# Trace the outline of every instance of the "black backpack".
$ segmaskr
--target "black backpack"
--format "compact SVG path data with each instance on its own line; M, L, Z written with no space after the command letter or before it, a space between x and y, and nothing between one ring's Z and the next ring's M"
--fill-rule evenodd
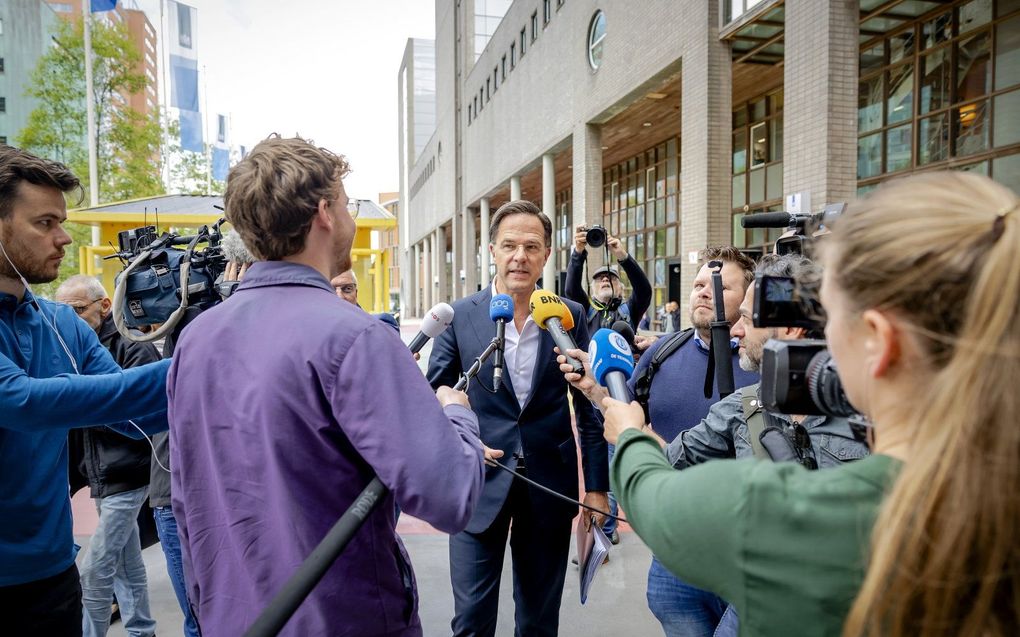
M649 397L651 385L654 377L664 361L692 338L695 332L693 327L662 337L667 340L656 351L652 357L649 365L643 369L635 378L635 398L641 405L645 413L645 421L650 423L649 406Z

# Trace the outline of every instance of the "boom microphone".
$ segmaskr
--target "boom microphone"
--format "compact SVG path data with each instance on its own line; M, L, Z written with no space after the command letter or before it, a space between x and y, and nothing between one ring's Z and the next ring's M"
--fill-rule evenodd
M582 363L567 354L567 349L577 349L577 345L567 331L574 328L574 319L569 309L559 297L548 291L539 289L532 293L530 300L530 308L532 316L539 327L549 332L560 351L566 358L566 362L572 366L574 373L584 376L584 369Z
M800 226L812 216L785 212L768 212L746 215L741 218L741 224L743 228L786 228Z
M627 382L634 371L633 355L630 348L622 335L610 329L602 328L592 337L589 346L589 353L592 369L596 382L606 387L613 399L628 403L634 399Z
M439 303L427 312L422 322L421 329L411 342L409 348L412 353L418 353L427 342L441 333L451 324L455 313L453 308L448 303Z
M221 243L223 254L227 261L233 262L239 265L250 264L255 261L254 257L245 246L239 234L236 230L232 230L223 237Z
M493 391L498 391L502 379L504 359L505 337L505 328L507 321L513 320L514 312L514 304L512 298L506 294L500 294L493 297L490 306L490 319L496 323L496 338L498 342L494 355Z

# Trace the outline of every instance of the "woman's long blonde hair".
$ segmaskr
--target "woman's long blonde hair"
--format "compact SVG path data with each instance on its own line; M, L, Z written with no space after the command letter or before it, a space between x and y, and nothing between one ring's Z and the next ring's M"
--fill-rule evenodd
M892 181L855 205L836 225L829 242L826 265L855 308L885 308L903 317L925 350L931 373L923 375L917 392L904 399L915 415L911 452L882 507L873 532L868 572L843 629L845 637L928 635L1017 635L1020 625L1020 303L1020 201L1010 190L983 176L959 172L937 172Z

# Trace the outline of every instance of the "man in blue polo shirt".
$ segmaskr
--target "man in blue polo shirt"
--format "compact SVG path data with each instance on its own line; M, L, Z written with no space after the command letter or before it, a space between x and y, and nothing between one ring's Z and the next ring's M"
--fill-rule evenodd
M0 608L3 612L3 630L9 634L82 635L81 589L76 567L69 494L67 433L70 428L108 425L125 434L141 437L137 427L124 421L132 417L147 434L166 429L166 376L169 360L122 371L88 325L79 319L71 307L35 297L28 285L54 281L70 238L60 225L67 219L64 193L81 192L80 182L64 165L39 158L12 147L0 145L0 495Z

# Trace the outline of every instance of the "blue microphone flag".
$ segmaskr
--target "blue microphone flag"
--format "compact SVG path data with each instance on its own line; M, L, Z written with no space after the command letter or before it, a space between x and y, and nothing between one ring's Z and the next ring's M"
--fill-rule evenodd
M634 368L633 356L630 348L625 339L619 333L607 328L601 328L591 338L588 351L595 380L601 385L605 385L605 378L608 373L614 371L622 372L628 379L633 374Z
M501 319L508 322L513 320L514 316L514 304L512 298L506 294L500 294L493 297L490 306L490 320L497 321Z

